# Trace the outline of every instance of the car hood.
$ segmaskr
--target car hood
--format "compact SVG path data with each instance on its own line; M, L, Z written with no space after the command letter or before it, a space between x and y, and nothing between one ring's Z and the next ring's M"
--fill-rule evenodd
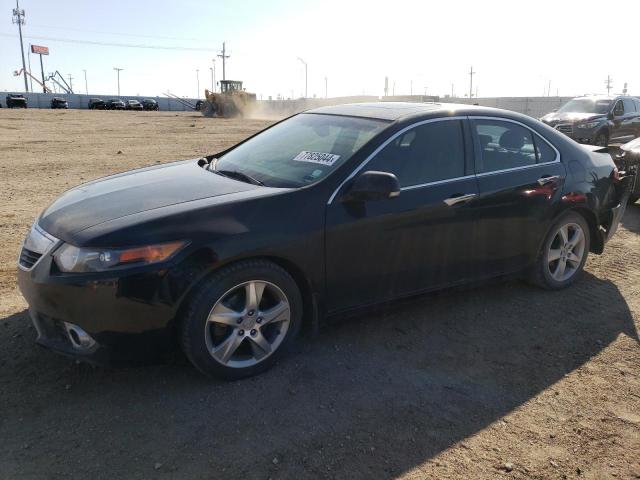
M252 190L268 188L261 187L224 177L205 170L199 166L197 160L188 160L118 174L81 185L66 192L49 206L41 215L38 221L43 229L56 237L61 238L111 220L147 211L187 202Z
M620 147L623 151L631 153L635 155L640 155L640 138L637 138L625 144Z
M587 113L565 112L559 113L552 113L547 115L543 117L543 121L550 124L565 123L574 123L582 121L601 119L603 119L607 116L602 114Z

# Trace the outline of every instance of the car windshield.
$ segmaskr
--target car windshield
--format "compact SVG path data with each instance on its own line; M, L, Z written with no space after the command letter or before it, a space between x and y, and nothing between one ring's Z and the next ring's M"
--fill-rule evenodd
M222 172L237 172L271 187L301 187L320 181L345 162L368 141L387 126L389 122L380 120L320 114L299 114L269 129L240 145L221 157L215 164L215 170Z
M557 112L568 113L585 113L604 114L608 112L610 108L612 100L608 99L593 99L583 98L581 99L575 99L570 101L560 108Z

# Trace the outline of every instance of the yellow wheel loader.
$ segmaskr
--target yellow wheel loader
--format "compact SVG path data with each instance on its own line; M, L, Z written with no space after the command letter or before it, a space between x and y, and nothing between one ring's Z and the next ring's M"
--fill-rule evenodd
M220 117L227 118L246 115L255 104L256 98L255 94L246 92L242 87L243 81L223 80L219 82L221 92L211 92L205 89L205 99L200 109L203 115L207 117Z

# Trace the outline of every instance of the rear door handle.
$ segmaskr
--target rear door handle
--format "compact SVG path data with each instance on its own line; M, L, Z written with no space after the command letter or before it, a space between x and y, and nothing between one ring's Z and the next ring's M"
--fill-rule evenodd
M465 203L474 198L478 195L474 193L470 193L472 194L456 195L455 195L451 197L444 200L444 203L448 206L453 206L458 204Z
M559 179L560 181L560 176L558 175L549 176L551 175L545 175L538 179L537 181L540 186L542 186L549 183L556 183Z

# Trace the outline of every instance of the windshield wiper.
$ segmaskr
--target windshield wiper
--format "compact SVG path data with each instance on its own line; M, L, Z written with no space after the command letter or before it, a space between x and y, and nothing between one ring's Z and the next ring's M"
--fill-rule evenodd
M214 169L216 170L210 170L220 175L256 185L264 186L264 183L244 173L239 171L229 170L220 170Z

